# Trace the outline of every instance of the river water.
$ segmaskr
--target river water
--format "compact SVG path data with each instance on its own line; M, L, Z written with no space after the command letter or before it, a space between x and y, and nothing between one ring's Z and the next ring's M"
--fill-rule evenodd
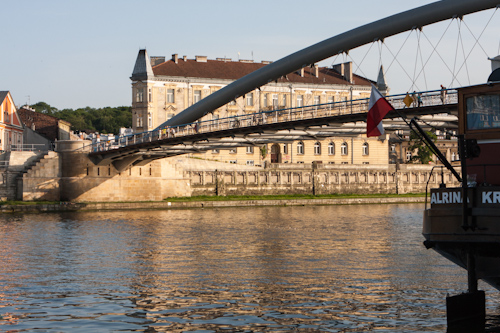
M96 212L0 216L0 331L15 332L220 332L399 332L446 331L445 297L466 291L466 272L422 245L421 220L423 204L399 205L234 208L154 211ZM488 327L497 326L500 309L499 292L480 282L481 289L487 290Z

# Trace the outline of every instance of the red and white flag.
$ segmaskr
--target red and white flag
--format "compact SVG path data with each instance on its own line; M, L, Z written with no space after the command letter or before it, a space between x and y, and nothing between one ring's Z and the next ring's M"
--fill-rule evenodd
M369 109L367 119L367 137L379 136L385 133L382 122L382 120L389 111L394 110L392 106L372 84L371 96L369 102Z

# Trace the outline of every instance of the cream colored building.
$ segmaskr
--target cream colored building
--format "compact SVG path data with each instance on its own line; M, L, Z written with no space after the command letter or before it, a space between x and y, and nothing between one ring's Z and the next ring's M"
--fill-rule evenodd
M131 78L132 82L132 97L133 129L135 133L152 130L188 107L236 80L270 63L266 60L259 63L249 60L233 61L227 58L208 59L204 56L197 56L193 59L181 58L175 53L168 61L163 57L149 57L146 50L140 50ZM320 67L316 65L303 68L257 89L206 115L201 121L257 113L264 111L346 101L353 99L369 98L372 82L353 73L352 63L348 62L330 67ZM318 140L295 141L288 143L278 143L261 147L240 147L229 150L215 150L193 155L200 158L249 165L262 165L266 162L279 163L371 164L387 164L389 160L388 140L384 138L367 138L363 135L352 137L335 137Z

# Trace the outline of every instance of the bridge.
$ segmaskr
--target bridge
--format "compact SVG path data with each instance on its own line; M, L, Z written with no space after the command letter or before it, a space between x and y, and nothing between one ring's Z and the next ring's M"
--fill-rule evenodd
M199 121L191 123L166 127L122 137L115 142L101 142L93 144L89 156L96 165L106 165L111 163L120 172L131 166L139 166L147 164L156 159L189 153L199 153L216 149L228 149L244 146L258 146L268 143L280 143L301 140L307 140L339 136L356 136L366 132L366 121L369 99L359 99L355 100L275 110L205 121ZM440 90L415 93L414 100L408 107L404 101L406 95L387 96L387 100L396 108L385 117L384 126L388 131L407 130L408 128L402 116L409 118L418 116L425 120L425 125L437 128L453 129L457 127L457 92L453 89L448 89L444 92ZM421 103L417 102L416 95L420 95Z
M120 139L117 145L102 143L96 144L89 156L96 165L104 165L112 163L118 171L134 166L144 165L156 159L193 152L197 153L212 149L228 149L239 146L253 146L269 143L339 136L359 135L364 132L368 100L356 100L269 111L209 121L198 120L216 109L255 89L292 72L338 54L344 54L360 46L380 41L405 31L420 30L424 26L451 19L460 18L468 14L497 7L499 0L443 0L407 11L366 25L336 36L304 49L263 67L215 92L176 115L153 131L141 133ZM456 90L449 90L446 101L441 101L441 91L420 91L423 104L406 106L403 102L405 95L392 96L388 99L398 111L386 116L385 126L389 131L407 128L401 116L410 117L416 116L427 117L429 122L438 127L453 128L456 119L443 114L451 115L456 112Z

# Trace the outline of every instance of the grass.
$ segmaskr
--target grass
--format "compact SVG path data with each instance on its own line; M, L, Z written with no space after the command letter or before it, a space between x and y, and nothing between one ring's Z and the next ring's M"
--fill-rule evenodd
M184 197L172 197L164 199L165 201L176 202L185 202L208 201L230 201L253 200L291 200L308 199L312 200L317 199L335 199L358 198L382 198L405 197L420 197L425 196L425 193L410 193L406 194L324 194L320 195L304 194L276 195L244 195L238 196L234 195L224 196L206 196Z
M55 202L51 201L20 201L9 200L5 201L0 201L0 206L3 205L42 205L53 204L57 204L61 203L59 201Z

